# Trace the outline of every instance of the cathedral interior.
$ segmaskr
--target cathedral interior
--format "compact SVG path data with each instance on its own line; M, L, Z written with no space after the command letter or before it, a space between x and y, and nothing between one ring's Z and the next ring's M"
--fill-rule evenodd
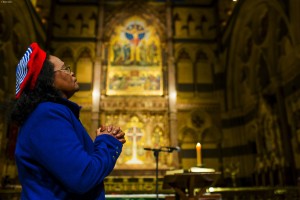
M107 199L135 199L139 195L153 195L159 192L161 200L174 197L175 191L171 188L164 187L165 177L168 172L180 169L187 170L199 165L199 152L196 144L201 143L200 164L203 168L212 169L219 173L206 193L222 195L222 199L300 199L300 41L300 0L294 0L31 0L1 0L0 5L0 174L1 181L0 199L6 200L19 199L20 189L14 157L14 148L18 132L8 119L10 102L15 98L15 73L17 64L27 48L33 42L38 42L45 50L67 62L75 73L81 89L70 99L82 106L80 118L91 138L95 138L95 130L102 124L118 124L126 133L126 143L113 171L105 180ZM169 151L161 151L158 157L153 150L164 148L177 147Z

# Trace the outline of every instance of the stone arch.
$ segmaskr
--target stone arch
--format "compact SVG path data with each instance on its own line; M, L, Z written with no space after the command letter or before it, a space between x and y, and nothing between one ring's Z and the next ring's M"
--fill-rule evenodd
M181 145L184 143L194 143L196 138L198 138L196 130L190 127L185 126L185 127L182 128L179 132L178 140L179 140L178 144Z
M240 68L243 57L239 56L240 52L240 49L247 40L243 39L246 35L243 35L245 29L250 29L249 36L250 40L248 42L249 45L252 46L249 52L252 52L252 56L246 59L249 64L249 69L252 71L257 69L254 65L258 62L255 61L258 56L259 52L264 52L268 49L272 49L275 48L272 33L265 37L269 38L257 42L251 41L251 34L255 33L254 27L259 25L259 19L263 21L264 17L267 13L272 13L272 16L268 18L270 20L274 18L281 18L288 25L288 18L285 13L282 7L278 1L272 1L262 0L263 1L254 0L252 1L243 1L239 2L240 6L237 15L234 16L231 22L235 25L229 25L232 32L230 36L228 56L228 60L226 72L227 81L226 85L227 97L227 109L233 109L242 107L242 102L240 98L239 91L240 84L239 80L240 74ZM274 64L267 65L270 67L276 67L276 61L274 61ZM273 26L267 30L270 31L275 31ZM268 57L266 57L266 62L269 63ZM292 43L294 39L291 37ZM276 71L276 68L271 70ZM290 30L287 31L290 33ZM249 11L253 10L253 12Z
M80 57L90 57L88 58L93 59L94 57L94 50L89 46L82 46L76 51L76 55L74 55L76 60L80 59Z
M177 46L175 46L174 59L174 60L176 64L181 57L182 59L182 53L186 53L187 54L186 58L190 59L193 62L195 62L196 58L195 49L193 46L185 45L186 44L181 44Z
M57 57L59 57L64 63L65 61L65 65L69 65L72 71L75 71L75 59L73 50L69 47L64 47L60 49L57 52Z
M174 29L173 27L174 31L174 35L178 36L181 30L182 24L183 24L182 21L182 16L179 15L181 14L175 11L175 13L173 15L173 19L174 23L173 25Z
M80 85L80 91L90 91L92 90L93 70L93 62L91 54L91 50L88 48L83 48L79 50L79 52L78 57L76 61L76 67L75 69L77 80Z
M196 50L194 52L195 56L194 54L195 62L200 59L201 61L201 53L199 52L203 52L207 57L209 61L215 64L218 63L218 59L213 49L212 49L208 47L201 46L201 47L196 48Z
M194 84L194 69L193 62L191 59L190 55L185 49L181 49L177 56L178 56L176 59L176 76L177 84Z
M53 53L59 57L66 57L75 59L75 55L74 57L75 52L74 51L71 47L67 46L61 46L60 48L56 48L56 51Z
M203 49L199 49L196 51L195 72L195 81L197 84L201 83L205 83L212 84L213 82L213 62L211 62L211 58L207 51Z

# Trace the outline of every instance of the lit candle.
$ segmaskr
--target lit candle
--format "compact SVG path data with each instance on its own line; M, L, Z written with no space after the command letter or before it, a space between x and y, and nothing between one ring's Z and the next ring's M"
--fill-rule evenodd
M201 148L201 144L198 142L196 146L197 158L197 166L201 166L202 164Z

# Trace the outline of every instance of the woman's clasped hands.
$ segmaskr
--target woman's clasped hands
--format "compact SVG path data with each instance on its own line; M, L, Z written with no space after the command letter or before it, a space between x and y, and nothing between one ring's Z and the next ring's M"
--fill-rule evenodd
M97 137L98 136L103 134L107 134L110 135L114 137L118 140L123 144L126 142L125 135L125 133L119 128L121 127L115 127L111 125L107 126L102 126L96 130Z

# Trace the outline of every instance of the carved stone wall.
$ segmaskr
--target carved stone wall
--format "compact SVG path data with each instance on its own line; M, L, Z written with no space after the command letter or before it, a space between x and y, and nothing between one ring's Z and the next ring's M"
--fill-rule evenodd
M228 39L228 46L225 50L228 56L227 72L226 99L227 103L223 117L224 121L229 118L227 127L223 126L224 136L223 147L228 148L236 146L245 145L252 149L246 154L233 157L224 158L224 162L240 162L239 176L244 177L256 177L247 179L253 184L264 185L279 185L290 184L294 182L295 170L296 166L294 161L296 154L294 155L295 150L292 144L296 135L296 126L287 120L288 115L286 103L290 96L300 88L294 84L299 81L298 62L297 50L294 46L294 37L292 30L293 25L288 21L288 16L285 12L287 8L287 4L281 4L277 1L248 1L239 3L240 9L233 17L232 23L235 22L234 27L229 26L227 31L230 35ZM255 166L256 170L254 172L249 169Z

